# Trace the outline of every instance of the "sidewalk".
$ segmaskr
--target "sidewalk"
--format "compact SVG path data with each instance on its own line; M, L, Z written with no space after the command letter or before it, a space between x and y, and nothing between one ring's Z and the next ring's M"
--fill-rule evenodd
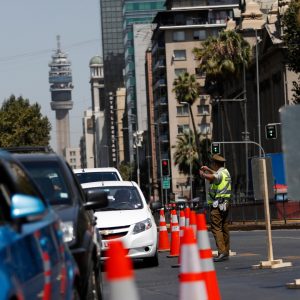
M232 222L229 226L230 230L235 231L241 230L245 231L250 230L262 230L266 229L266 227L265 222L260 221L254 222L256 221L246 221L244 222ZM300 227L300 220L285 220L287 221L282 220L278 221L279 220L275 220L271 222L271 228L272 230L281 229L299 229ZM210 227L209 224L208 227Z

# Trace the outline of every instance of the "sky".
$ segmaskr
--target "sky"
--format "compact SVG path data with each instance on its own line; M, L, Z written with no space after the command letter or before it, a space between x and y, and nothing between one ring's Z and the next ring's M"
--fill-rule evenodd
M1 0L0 19L0 105L13 94L17 97L21 96L30 100L31 104L40 103L42 116L47 116L52 126L50 145L56 150L55 113L50 107L51 97L48 80L49 64L52 55L57 48L56 36L60 35L61 50L67 53L71 64L74 88L72 92L73 109L69 111L71 144L72 147L79 147L79 141L82 134L82 122L83 112L91 106L91 92L89 82L90 77L89 60L96 55L102 55L100 21L100 0Z

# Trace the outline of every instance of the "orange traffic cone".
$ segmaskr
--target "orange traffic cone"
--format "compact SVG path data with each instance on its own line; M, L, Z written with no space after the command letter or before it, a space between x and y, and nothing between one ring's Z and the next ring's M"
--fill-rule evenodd
M207 293L198 253L197 246L193 231L191 228L186 228L182 239L181 252L180 281L179 296L179 300L207 300Z
M184 232L185 226L185 215L183 210L180 210L179 223L179 236L180 246L178 259L178 263L174 265L172 265L172 268L175 268L180 267L181 259L181 250L182 240Z
M190 222L190 209L191 208L187 207L184 209L185 217L185 225L187 228L190 224L189 220Z
M206 223L205 216L204 214L197 214L196 218L197 222L197 241L200 260L200 263L202 267L206 285L209 300L220 300L221 298L216 274L213 261L212 255Z
M138 300L139 298L136 287L133 277L132 262L130 258L126 256L126 252L121 241L110 241L108 250L107 254L108 258L105 262L106 264L106 276L109 284L110 294L109 300L117 300L121 299L126 300Z
M160 217L159 234L158 251L161 252L170 250L170 245L169 241L167 228L165 218L164 212L164 208L163 207L160 211Z
M197 228L196 219L196 215L195 211L191 210L190 213L190 226L193 230L195 238L197 237Z
M177 214L176 210L172 210L172 215L171 220L172 224L171 233L171 246L170 255L167 256L169 257L175 257L179 256L180 249L180 245L179 228Z

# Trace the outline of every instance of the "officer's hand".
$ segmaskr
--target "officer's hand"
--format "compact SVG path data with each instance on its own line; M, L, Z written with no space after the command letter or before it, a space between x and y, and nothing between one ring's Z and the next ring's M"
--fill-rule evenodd
M206 166L202 166L200 170L204 172L209 170L210 169Z

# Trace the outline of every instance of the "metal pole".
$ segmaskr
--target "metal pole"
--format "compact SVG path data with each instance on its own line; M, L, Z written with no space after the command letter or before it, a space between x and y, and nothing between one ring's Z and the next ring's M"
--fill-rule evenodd
M260 106L260 90L259 73L258 54L258 40L257 31L255 28L256 46L256 81L257 93L257 109L258 125L257 123L258 129L258 144L261 145L261 129ZM259 149L259 157L261 157L261 149Z
M190 105L188 102L189 116L189 150L190 166L190 199L192 202L193 196L193 186L192 169L192 148L191 137L190 120L191 116L190 115Z
M245 63L243 63L243 76L244 94L244 106L245 124L245 139L246 141L249 139L248 132L247 110L247 101L246 82L246 72ZM248 179L249 175L248 160L248 145L246 142L245 147L245 169L246 193L245 191L246 200L247 200L249 189L249 184Z
M137 156L136 154L137 162L137 181L139 187L140 185L140 175L139 160L139 147L137 143L136 145L136 150Z

